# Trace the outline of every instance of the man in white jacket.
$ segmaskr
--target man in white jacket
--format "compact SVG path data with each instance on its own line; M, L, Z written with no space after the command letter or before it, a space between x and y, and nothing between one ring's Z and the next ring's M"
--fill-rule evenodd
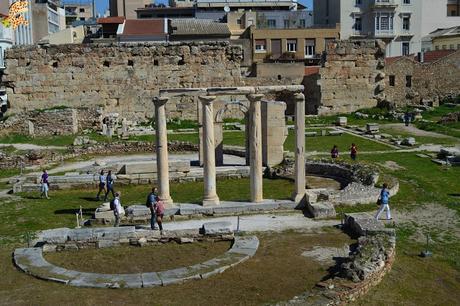
M115 199L113 200L114 208L115 222L114 226L116 227L119 227L121 215L123 212L120 199L120 192L116 192L115 195Z

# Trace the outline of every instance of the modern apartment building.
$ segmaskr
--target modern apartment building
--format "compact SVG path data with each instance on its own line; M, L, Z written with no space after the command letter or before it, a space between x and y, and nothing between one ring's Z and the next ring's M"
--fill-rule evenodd
M143 8L153 2L153 0L110 0L109 3L110 17L124 17L127 19L137 19L137 15L136 10L140 8Z
M0 25L0 72L4 67L4 53L6 49L11 47L13 44L13 32L11 28L7 28ZM9 4L6 0L6 2L1 2L0 5L0 14L3 15L8 15L8 10Z
M289 59L306 61L311 60L319 60L323 51L325 51L328 43L335 40L339 39L340 29L340 25L338 24L334 27L329 27L315 28L317 27L294 29L271 29L267 28L259 29L251 26L250 33L253 49L253 62L262 62L265 60Z
M460 16L460 0L448 0L447 7L447 16Z
M448 0L314 0L314 14L315 24L341 24L341 39L349 39L376 38L381 39L387 43L386 52L387 57L406 55L421 52L422 48L422 37L439 28L447 28L460 24L460 16L448 16L447 11L449 6L452 1Z
M95 12L93 7L93 3L90 1L86 2L66 3L65 2L64 6L66 21L66 25L69 26L74 22L77 21L86 21L90 18L95 17Z
M55 0L29 0L29 10L24 15L25 19L30 23L27 26L21 25L14 30L14 44L19 45L27 45L36 43L41 39L49 35L65 29L65 11L60 5L59 1Z

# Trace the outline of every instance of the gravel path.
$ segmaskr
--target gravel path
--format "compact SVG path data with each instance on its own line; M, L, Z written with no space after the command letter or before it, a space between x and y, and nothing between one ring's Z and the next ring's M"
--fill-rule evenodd
M19 150L49 150L64 149L67 147L63 146L42 146L31 144L15 143L11 143L13 144L0 144L0 148L3 147L7 147L12 146L16 149Z
M239 227L241 231L249 232L262 231L272 231L279 232L290 229L299 229L309 231L313 229L319 229L323 227L336 225L341 222L337 220L315 220L307 218L300 212L296 214L288 214L284 215L278 214L266 214L256 215L240 216L240 222ZM231 222L234 230L237 230L238 216L227 216L225 217L220 217L204 219L196 219L184 221L175 221L165 222L163 227L167 230L174 230L193 229L201 227L203 223L210 222L219 222L226 221ZM149 228L149 225L144 227Z
M381 125L381 128L386 129L384 128L389 128L395 130L395 131L399 131L411 134L415 136L422 136L440 138L446 138L458 140L457 138L450 136L434 132L422 130L413 125L405 126L405 124L401 123L393 123L389 124L385 124Z

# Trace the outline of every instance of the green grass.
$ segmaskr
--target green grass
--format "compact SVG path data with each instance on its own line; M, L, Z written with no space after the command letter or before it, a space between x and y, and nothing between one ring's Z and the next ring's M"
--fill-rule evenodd
M0 244L14 241L27 232L59 227L75 227L75 212L82 206L86 218L90 217L101 203L94 200L97 191L95 186L94 189L50 191L51 200L40 199L38 192L19 194L25 198L17 202L0 202L0 219L4 220L0 224ZM217 191L221 201L250 201L249 179L241 179L237 180L217 180ZM171 195L176 203L201 203L203 192L203 182L191 182L179 184L171 183ZM294 189L292 181L282 179L274 180L264 179L264 197L274 199L285 199L289 198ZM121 193L122 206L128 206L134 204L144 204L150 186L129 185L131 186L116 186Z
M66 146L72 144L75 137L74 135L62 135L58 136L40 137L32 137L24 135L14 134L10 134L5 136L0 137L0 143L9 144L15 143L32 144L43 146Z
M460 138L459 140L454 139L450 137L440 137L422 136L418 136L412 133L402 130L395 128L382 127L381 129L380 127L380 132L390 134L396 137L396 136L407 137L414 137L416 141L417 144L433 144L452 145L456 144L460 142Z

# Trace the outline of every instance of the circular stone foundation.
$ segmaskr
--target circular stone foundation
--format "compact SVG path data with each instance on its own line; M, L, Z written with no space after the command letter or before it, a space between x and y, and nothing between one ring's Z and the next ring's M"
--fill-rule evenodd
M113 274L91 273L66 269L52 264L45 260L43 256L43 250L41 247L27 248L19 248L14 251L14 263L21 270L37 278L66 284L78 287L105 288L142 288L158 286L163 286L171 284L180 283L193 279L204 279L219 273L248 259L256 253L259 245L259 239L255 236L240 237L235 237L231 248L223 254L201 263L189 266L158 272L144 272L128 274Z

